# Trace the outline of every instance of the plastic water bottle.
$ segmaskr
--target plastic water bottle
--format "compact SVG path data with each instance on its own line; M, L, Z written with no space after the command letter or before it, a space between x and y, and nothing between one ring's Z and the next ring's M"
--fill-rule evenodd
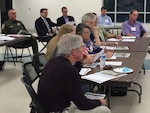
M104 50L102 50L102 54L100 56L100 68L103 68L105 65L106 56L105 55Z

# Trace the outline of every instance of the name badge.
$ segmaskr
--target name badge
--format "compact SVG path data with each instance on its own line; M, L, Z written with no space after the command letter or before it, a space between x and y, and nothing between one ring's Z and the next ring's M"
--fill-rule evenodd
M131 27L131 31L136 31L136 27Z
M109 20L107 19L106 18L105 23L109 23Z

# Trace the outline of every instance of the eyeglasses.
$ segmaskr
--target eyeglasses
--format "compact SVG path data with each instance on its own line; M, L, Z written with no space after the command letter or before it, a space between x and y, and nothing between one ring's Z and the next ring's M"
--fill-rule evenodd
M90 35L92 33L90 32L82 32L85 34Z
M82 45L79 47L75 49L79 50L77 49L81 49L85 48L85 46L83 42Z
M138 14L131 14L134 16L138 16Z
M86 21L91 24L95 24L95 21Z

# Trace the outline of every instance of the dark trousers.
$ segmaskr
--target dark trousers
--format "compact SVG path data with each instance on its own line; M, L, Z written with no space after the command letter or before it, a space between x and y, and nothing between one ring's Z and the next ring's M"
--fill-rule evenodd
M20 49L25 48L32 47L33 54L39 53L38 52L38 45L36 39L32 38L28 38L30 39L20 42L18 42L14 44L9 45L9 47L12 47L18 49L16 48Z

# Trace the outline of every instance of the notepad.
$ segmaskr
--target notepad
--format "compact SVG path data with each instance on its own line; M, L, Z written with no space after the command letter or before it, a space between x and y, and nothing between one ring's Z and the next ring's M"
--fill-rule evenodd
M133 39L127 39L129 38L126 39L122 39L122 42L135 42L135 41L134 37Z
M92 81L100 84L107 81L120 77L127 75L128 74L117 73L113 71L109 70L103 70L105 71L98 72L88 75L83 76L80 78Z
M130 38L134 39L137 37L134 36L122 36L122 39L132 39Z
M86 92L85 95L86 98L94 100L97 100L101 98L105 98L106 94L100 94L96 93Z
M129 47L127 46L118 46L117 45L116 50L129 50Z
M130 53L114 53L113 56L124 58L128 58L130 55Z
M122 64L122 62L120 61L107 61L106 60L105 65L117 66L121 66Z
M86 75L90 70L91 72L91 68L81 68L80 72L78 73L81 75Z

